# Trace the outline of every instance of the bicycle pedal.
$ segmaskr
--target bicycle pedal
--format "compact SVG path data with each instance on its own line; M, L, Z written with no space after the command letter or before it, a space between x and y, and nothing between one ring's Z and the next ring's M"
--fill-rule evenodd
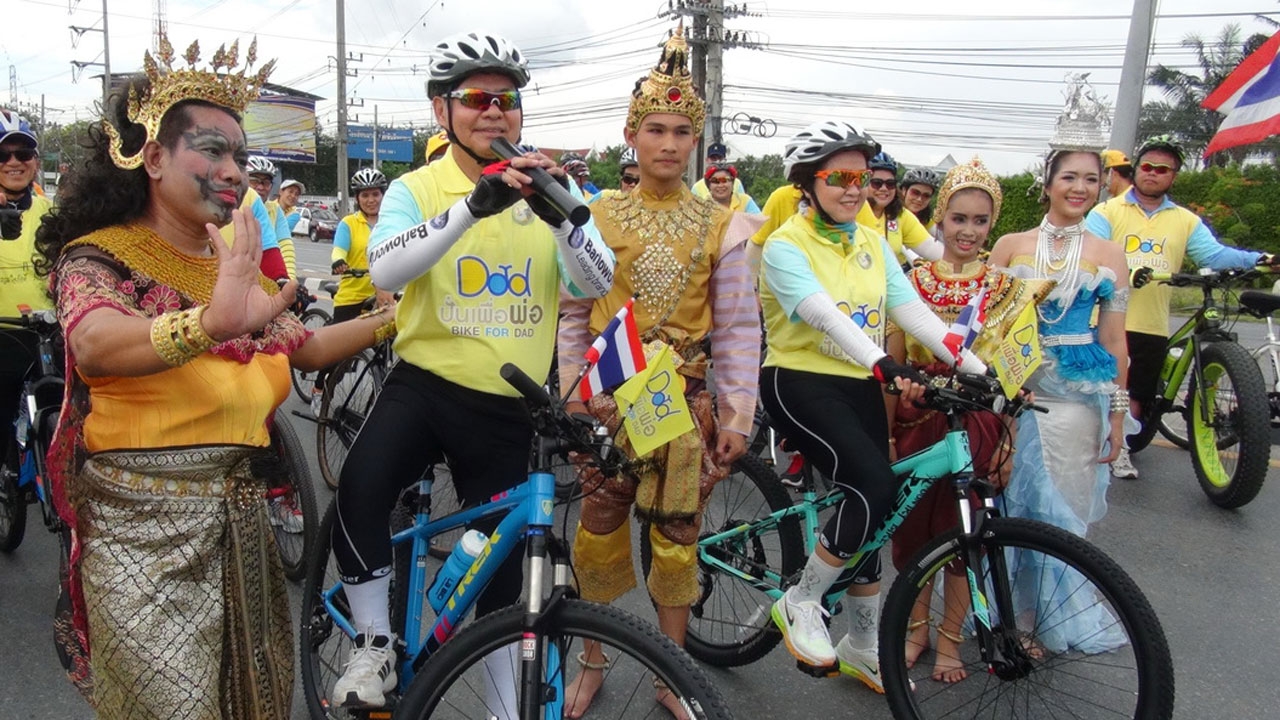
M832 665L828 666L814 666L797 659L796 662L797 669L806 674L818 678L830 678L840 676L840 666L838 661Z

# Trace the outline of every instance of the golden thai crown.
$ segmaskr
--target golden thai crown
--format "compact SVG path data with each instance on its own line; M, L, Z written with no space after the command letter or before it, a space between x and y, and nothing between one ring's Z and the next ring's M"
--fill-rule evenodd
M688 47L681 23L664 45L659 61L646 78L640 80L633 91L626 124L628 130L637 131L643 118L650 113L669 113L687 116L692 122L695 136L702 133L706 111L704 102L694 87L687 63Z
M131 86L128 98L127 116L130 121L145 126L147 141L156 140L164 114L177 104L189 100L200 100L220 106L242 115L249 104L257 99L275 64L274 60L265 64L254 74L249 74L257 58L256 37L250 44L243 67L235 71L239 63L238 39L230 47L220 46L211 59L209 69L200 71L195 67L200 58L198 41L192 42L182 57L189 67L174 70L174 50L167 37L162 34L156 58L146 51L143 66L150 86L140 94L136 85ZM144 160L141 147L133 156L124 156L121 136L108 117L104 117L103 126L110 140L109 150L113 163L119 168L128 170L138 168Z
M992 199L993 207L990 223L993 227L999 218L1003 197L1002 190L998 180L985 166L976 155L969 163L954 166L947 173L938 190L938 197L933 214L935 224L941 220L949 202L954 193L964 189L975 188L985 191Z

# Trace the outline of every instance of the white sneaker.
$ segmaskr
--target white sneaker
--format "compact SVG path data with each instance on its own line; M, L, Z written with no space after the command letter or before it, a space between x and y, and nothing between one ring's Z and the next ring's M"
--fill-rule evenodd
M847 634L834 649L839 661L839 668L840 672L860 680L877 693L884 694L884 689L880 673L877 649L860 650L853 647Z
M335 684L332 695L334 705L344 707L383 707L386 703L385 694L395 689L397 684L397 675L395 669L396 654L393 639L383 635L369 637L362 633L356 636L344 673Z
M1131 462L1129 449L1123 448L1119 456L1110 464L1111 472L1114 478L1127 479L1137 479L1139 475L1138 471Z
M323 393L313 389L310 405L313 416L318 419L321 418L322 410Z
M790 589L772 606L771 617L782 633L786 645L792 655L805 665L825 670L836 665L837 659L824 618L830 615L817 601L792 602Z
M301 534L304 529L304 520L301 510L296 507L291 498L283 496L271 500L269 510L269 520L271 525L281 527L289 534Z

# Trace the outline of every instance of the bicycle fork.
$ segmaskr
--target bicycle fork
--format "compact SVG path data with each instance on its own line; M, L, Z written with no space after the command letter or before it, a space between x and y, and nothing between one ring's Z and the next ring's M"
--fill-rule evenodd
M1017 633L1009 630L1017 628L1012 586L1006 558L1001 547L984 554L980 535L984 521L998 513L994 498L983 494L979 510L974 513L967 489L957 484L957 501L962 532L960 543L970 595L970 613L982 659L990 672L1005 681L1025 677L1034 667L1022 649ZM989 572L983 574L984 558Z

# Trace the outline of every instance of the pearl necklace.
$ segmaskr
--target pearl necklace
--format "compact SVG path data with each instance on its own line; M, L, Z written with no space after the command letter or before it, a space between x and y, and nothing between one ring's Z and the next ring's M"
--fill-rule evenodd
M1058 324L1065 316L1079 288L1079 274L1084 232L1082 223L1060 228L1051 224L1045 216L1039 228L1035 257L1035 271L1038 276L1056 280L1057 284L1052 294L1062 303L1062 312L1052 320L1046 316L1043 306L1036 307L1042 321L1050 325ZM1060 241L1063 245L1059 251L1056 246Z

